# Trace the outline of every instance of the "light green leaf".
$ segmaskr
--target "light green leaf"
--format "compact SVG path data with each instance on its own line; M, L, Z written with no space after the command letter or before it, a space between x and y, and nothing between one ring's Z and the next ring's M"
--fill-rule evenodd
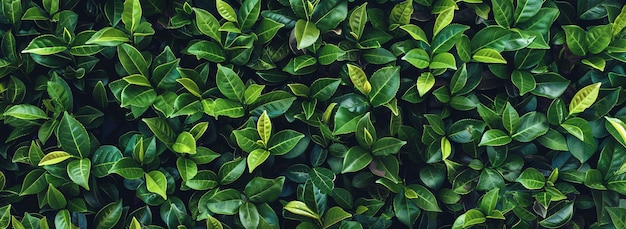
M126 30L127 30L134 33L137 29L138 28L141 21L142 11L140 0L125 0L124 5L124 9L122 13L122 21L125 25Z
M454 11L455 11L454 7L449 7L448 9L442 12L437 16L433 29L433 36L436 36L440 31L451 23L454 16Z
M429 41L425 33L419 26L411 24L408 24L400 26L400 30L401 29L408 33L413 39L417 41L421 41L427 44L429 44Z
M345 219L350 218L352 215L340 207L338 205L327 210L325 214L324 215L324 221L323 219L324 224L323 229L328 228L340 222Z
M233 8L226 2L221 0L216 0L216 8L221 17L229 21L237 23L237 15Z
M601 82L589 85L579 90L574 96L571 101L569 105L569 115L576 114L582 112L586 109L590 107L596 100L598 96L601 85Z
M515 181L520 183L527 189L533 190L540 189L545 186L545 178L543 174L534 168L526 168Z
M127 34L120 30L112 27L106 27L97 31L96 33L92 35L90 39L84 43L88 45L92 44L111 47L113 46L117 46L123 43L130 41Z
M47 154L39 161L38 166L52 165L57 164L66 160L72 157L72 155L64 151L54 151Z
M294 214L304 216L309 218L318 219L319 221L320 217L319 214L318 214L309 208L304 202L298 201L289 201L283 208L288 211Z
M590 54L598 54L605 50L609 45L611 41L611 27L610 23L605 25L600 25L592 27L588 30L585 37L587 46Z
M432 69L443 69L447 68L455 70L457 69L456 65L456 61L455 57L451 53L445 52L437 54L433 57L429 66Z
M357 7L355 7L349 17L349 21L350 33L356 40L360 39L363 33L365 26L366 23L368 19L367 16L366 5L367 7L367 2L366 2L361 5Z
M247 161L249 173L253 173L251 172L257 167L263 163L269 157L270 153L270 151L263 149L255 149L249 154L246 161Z
M196 152L196 141L193 135L186 131L182 131L178 136L175 142L172 147L174 151L178 153L195 154Z
M417 48L415 48L406 53L402 58L402 60L409 62L409 63L417 68L421 69L425 69L430 63L430 58L428 54L425 50Z
M296 23L294 30L295 35L297 43L297 49L304 49L310 46L316 42L320 34L320 30L316 27L314 23L301 19L299 19Z
M411 0L407 0L397 4L393 7L389 16L389 24L392 25L405 25L410 23L411 15L412 15L414 10L412 5L412 1Z
M30 41L29 45L21 53L29 53L41 55L50 55L62 52L67 49L66 43L54 36L54 35L47 34L43 35L37 37Z
M479 146L500 146L505 145L511 142L512 141L511 137L507 135L504 131L497 129L491 129L486 131L483 135L479 144Z
M167 187L167 180L165 176L161 171L157 170L154 170L148 173L145 173L145 175L147 190L153 193L155 193L161 196L162 198L167 200L167 193L166 195Z
M367 95L371 92L372 87L365 73L362 69L357 66L351 64L347 64L349 76L353 84L362 94Z
M604 118L608 121L606 122L605 123L605 127L608 131L622 146L626 147L626 124L621 120L617 118L606 117Z
M518 113L512 105L508 102L507 102L502 114L502 123L504 127L509 133L513 133L518 128L519 124L519 115Z
M267 111L263 111L257 122L257 131L261 140L262 141L264 146L267 146L270 139L271 134L272 130L272 124L270 119L267 114Z
M198 168L196 162L193 161L193 160L182 157L178 157L176 161L176 165L180 175L183 180L183 181L187 181L195 177L198 172Z
M30 120L49 119L49 118L44 111L40 108L36 106L29 104L20 104L9 107L3 114L4 117L9 116L23 120Z
M199 8L193 8L196 16L196 25L200 31L202 33L214 39L219 43L221 43L221 34L219 30L220 26L219 21L209 12L203 9Z
M565 32L566 36L566 41L568 49L575 55L580 56L585 56L587 52L588 45L586 41L586 34L585 30L580 27L576 25L564 25L562 27Z
M424 72L418 77L416 85L420 97L422 97L429 91L430 91L435 84L435 78L432 73L428 72Z
M484 48L479 50L473 55L473 59L476 61L484 63L495 64L506 64L507 62L498 51L495 50L490 48Z

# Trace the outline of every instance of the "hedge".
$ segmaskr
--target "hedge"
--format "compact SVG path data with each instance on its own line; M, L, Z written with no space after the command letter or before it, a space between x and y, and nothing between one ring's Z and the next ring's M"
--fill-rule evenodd
M387 0L365 1L343 0L226 0L204 1L182 0L1 0L0 27L0 196L0 228L343 228L626 228L626 29L626 8L622 0Z

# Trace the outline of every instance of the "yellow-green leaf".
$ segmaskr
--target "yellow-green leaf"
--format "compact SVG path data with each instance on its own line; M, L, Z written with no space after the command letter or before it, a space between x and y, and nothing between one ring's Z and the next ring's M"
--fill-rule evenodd
M473 59L479 62L485 63L502 64L506 64L507 62L501 54L496 50L489 48L483 48L475 53L473 56Z
M45 155L38 164L38 166L53 165L64 161L72 157L73 156L64 151L54 151Z
M358 90L365 95L368 95L371 90L371 85L369 82L365 73L362 69L357 66L349 64L347 64L349 76L352 82L357 89Z
M267 111L264 111L259 118L258 122L257 123L257 131L261 139L265 146L267 146L268 141L269 141L272 129L272 125L271 120L270 121L268 114L267 116Z
M145 174L145 175L147 190L153 193L155 193L159 195L165 199L167 199L166 191L167 189L167 180L165 176L161 171L155 170L150 172Z
M598 96L600 87L602 82L600 82L587 86L578 91L574 96L572 100L569 105L569 115L570 115L582 112L593 104L596 100Z

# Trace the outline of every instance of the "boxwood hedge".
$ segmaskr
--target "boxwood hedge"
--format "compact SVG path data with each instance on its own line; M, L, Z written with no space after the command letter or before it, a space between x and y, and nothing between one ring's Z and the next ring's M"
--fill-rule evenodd
M626 228L626 69L626 8L621 0L243 0L194 1L190 0L1 0L0 27L0 228L353 228Z

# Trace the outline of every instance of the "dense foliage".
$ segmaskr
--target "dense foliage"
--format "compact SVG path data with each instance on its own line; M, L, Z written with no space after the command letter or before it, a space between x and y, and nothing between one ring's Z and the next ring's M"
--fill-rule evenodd
M176 0L1 0L0 41L0 228L342 228L560 228L626 228L626 74L626 8L622 0L379 0L366 2L349 0L222 0L208 1Z

